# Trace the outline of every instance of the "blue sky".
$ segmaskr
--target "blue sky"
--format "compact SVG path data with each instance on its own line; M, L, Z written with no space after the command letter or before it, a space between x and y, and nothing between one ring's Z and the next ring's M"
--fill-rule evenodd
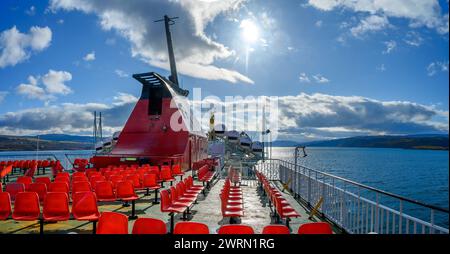
M181 1L86 1L82 0L20 1L7 0L0 2L0 134L72 133L87 134L91 130L92 110L105 110L107 131L120 130L140 93L141 85L130 76L134 73L154 71L167 75L166 47L162 24L151 22L167 14L180 17L173 29L173 36L180 75L181 86L190 90L195 87L202 88L202 95L231 96L280 96L280 132L283 138L303 140L374 134L448 133L449 80L448 75L448 4L447 0L349 1L321 0L258 1L254 0L198 1L189 0ZM258 30L251 43L244 38L242 24L245 19Z

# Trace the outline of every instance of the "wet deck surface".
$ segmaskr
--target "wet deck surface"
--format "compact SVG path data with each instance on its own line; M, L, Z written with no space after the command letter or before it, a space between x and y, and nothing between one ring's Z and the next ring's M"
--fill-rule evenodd
M257 181L253 180L244 180L241 186L244 197L244 215L238 223L252 226L256 233L261 233L264 226L275 223L273 218L270 215L270 209L267 202L267 198L263 194L257 187ZM220 199L219 194L225 181L221 180L217 180L205 197L200 193L198 203L192 207L191 214L188 218L189 221L201 222L209 225L210 233L215 234L220 226L225 224L229 224L229 219L223 219L220 208ZM150 192L151 196L145 196L145 191L138 191L140 199L136 201L136 215L141 218L151 217L160 219L166 221L168 230L170 226L168 213L161 213L159 204L152 204L154 197L154 192ZM45 223L44 230L44 234L53 234L57 233L62 234L72 233L79 234L92 234L92 223L73 220L54 223ZM0 221L0 233L16 233L20 234L39 233L39 224L37 221L23 222L18 222L11 219L4 221ZM300 218L293 218L290 222L291 232L296 233L300 225L312 221L308 219L308 212L291 196L285 193L285 197L301 216ZM123 213L127 215L131 215L131 206L127 207L123 207L121 202L99 202L99 211L111 211ZM131 232L135 220L129 220L129 232ZM182 221L180 214L175 217L175 222ZM9 181L15 181L15 177L11 177ZM186 175L192 174L187 171ZM170 184L166 183L166 187Z

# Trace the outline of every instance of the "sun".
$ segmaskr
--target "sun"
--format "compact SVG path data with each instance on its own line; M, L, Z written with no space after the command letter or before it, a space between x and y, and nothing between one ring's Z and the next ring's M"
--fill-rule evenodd
M242 38L248 43L253 43L257 41L259 37L259 29L255 24L255 23L248 19L246 19L241 21L240 25Z

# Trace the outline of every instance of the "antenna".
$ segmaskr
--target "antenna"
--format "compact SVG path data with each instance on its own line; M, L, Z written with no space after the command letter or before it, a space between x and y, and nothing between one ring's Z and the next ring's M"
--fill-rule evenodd
M171 74L168 79L178 86L179 86L177 74L176 66L173 48L170 29L170 25L174 25L175 23L174 19L178 19L178 17L173 17L169 18L166 14L163 19L157 20L153 22L160 22L164 21L165 23L165 27L167 43L170 63Z
M97 148L95 147L97 143L97 124L96 119L97 121L96 112L95 110L94 113L94 119L93 134L94 150Z

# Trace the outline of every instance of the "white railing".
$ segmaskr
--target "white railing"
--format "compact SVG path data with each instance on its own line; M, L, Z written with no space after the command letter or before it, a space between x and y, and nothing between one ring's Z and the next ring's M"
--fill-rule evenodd
M311 208L322 199L322 204L318 210L323 216L340 227L348 233L355 234L364 234L372 232L380 234L448 234L448 209L438 207L426 204L377 189L326 173L304 167L288 161L274 159L259 163L254 167L270 180L278 180L287 185L294 196ZM403 211L415 211L424 216L411 216ZM428 217L428 220L421 217Z

